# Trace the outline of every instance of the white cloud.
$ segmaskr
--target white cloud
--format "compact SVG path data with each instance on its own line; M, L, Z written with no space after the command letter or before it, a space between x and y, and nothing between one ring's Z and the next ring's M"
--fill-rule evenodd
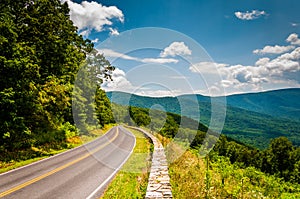
M149 87L145 87L141 84L137 84L137 81L136 83L133 77L133 80L129 73L126 74L122 69L116 68L112 73L112 81L110 80L106 80L102 83L101 87L106 91L120 91L137 94L140 95L156 97L167 96L177 96L183 93L183 91L179 89L154 89ZM143 74L146 75L148 74Z
M287 59L288 60L292 60L299 61L300 59L300 47L299 47L295 49L291 52L290 53L286 53L282 55L277 58L279 60Z
M116 58L121 58L127 60L133 60L138 61L138 58L126 55L127 54L124 54L114 51L110 49L98 49L98 52L102 54L104 54L105 57Z
M173 79L180 80L184 80L188 79L188 77L181 75L176 75L174 76L168 76L168 78Z
M182 94L182 91L180 90L136 90L134 94L145 96L158 97L172 96L174 97Z
M300 71L300 47L298 47L290 53L286 53L270 61L264 65L270 72L270 74L277 75L281 75L285 72L295 72Z
M257 66L262 66L267 64L270 60L270 58L263 57L265 58L261 58L254 64Z
M171 63L176 63L179 61L175 59L159 58L145 58L140 60L142 61L140 62L147 63L156 63L160 64Z
M100 40L97 38L91 41L92 43L96 43Z
M222 68L228 66L228 64L219 63L211 62L198 62L200 63L196 63L190 66L189 69L191 72L203 74L206 73L213 74L217 74L220 68Z
M240 19L243 20L253 20L265 15L267 15L267 13L265 11L253 10L250 12L249 11L243 12L239 12L241 11L235 12L235 16Z
M187 55L191 55L192 51L186 46L184 42L173 42L160 53L160 57L165 57L170 56L174 57L178 55L180 56Z
M94 1L90 2L86 1L82 1L81 4L76 3L71 1L72 0L66 0L69 6L70 12L70 18L73 22L75 26L77 26L80 33L81 34L85 36L88 36L92 30L97 30L95 31L100 32L104 30L106 26L112 26L113 24L113 20L117 20L121 22L124 22L124 16L121 10L119 9L115 6L110 6L108 7ZM115 30L114 33L116 33Z
M265 76L266 70L262 67L250 66L236 65L235 65L228 68L229 71L227 79L232 79L236 80L240 83L245 83L256 84L260 83L267 82L269 81L267 77Z
M114 29L110 27L109 29L110 31L110 35L113 36L118 36L120 34L117 29Z
M288 42L292 44L293 45L300 45L300 40L298 36L299 35L295 33L291 33L293 34L290 34L286 40Z
M289 51L295 49L295 46L282 46L276 45L274 46L266 46L262 49L257 49L252 52L255 54L281 54Z
M178 61L177 59L167 58L140 58L134 57L121 53L114 51L110 49L98 49L98 52L102 54L104 54L105 57L116 58L121 58L127 60L131 60L140 62L145 63L156 63L160 64L173 63L178 63Z
M102 89L103 87L106 91L119 90L123 90L130 91L133 87L131 83L126 79L126 75L124 71L118 68L114 68L116 69L112 72L112 81L110 80L105 80L102 85Z
M196 81L198 85L192 85L194 91L201 91L202 94L213 95L226 95L236 93L254 92L291 87L300 87L300 80L298 74L300 74L300 47L293 46L293 47L274 45L260 50L262 54L265 53L272 53L277 56L271 57L263 57L257 60L255 64L251 65L245 65L239 64L235 65L231 65L223 63L209 62L199 62L189 66L189 70L194 74L190 76L184 75L185 78L175 75L167 74L169 79L165 82L171 82L172 92L161 89L154 88L142 89L133 85L138 85L137 81L144 81L149 74L145 73L141 74L141 77L134 79L129 78L127 79L123 71L117 71L117 73L113 75L114 82L106 83L107 87L121 90L126 92L135 91L142 95L157 96L170 96L183 94L184 91L187 92L179 81L188 78L190 82ZM108 49L101 49L100 51L106 56L131 60L143 63L158 63L162 64L167 63L176 63L180 60L170 58L170 59L162 57L154 58L142 58L124 54ZM290 42L297 42L299 38L295 33L287 39ZM198 73L204 80L194 79ZM289 52L283 52L289 48L290 48ZM173 84L172 80L177 83ZM132 84L127 80L131 80ZM203 81L204 87L201 82L201 81Z
M233 86L234 82L233 84L233 81L227 80L221 80L221 86L224 86L222 87L227 88Z
M291 25L291 26L295 27L299 26L299 23L292 23L294 22L290 23Z
M268 89L272 89L290 87L300 87L299 78L295 78L295 76L290 76L291 73L300 73L300 46L291 52L283 54L273 59L267 57L261 58L256 62L254 66L248 65L231 65L209 62L201 62L193 65L189 68L191 72L198 73L202 73L217 74L216 71L218 71L221 76L221 80L216 81L214 85L210 85L209 87L214 88L224 88L228 94L237 93L241 93L255 91L262 91ZM210 93L210 94L215 95L219 94ZM220 91L219 95L223 95Z
M226 80L233 80L233 79L237 80L241 83L246 83L246 82L255 84L259 83L268 82L272 82L272 80L280 78L283 80L286 78L284 76L286 72L296 72L300 71L300 46L291 52L283 54L276 58L271 60L270 58L262 58L258 60L254 66L249 66L237 65L226 67L227 73Z

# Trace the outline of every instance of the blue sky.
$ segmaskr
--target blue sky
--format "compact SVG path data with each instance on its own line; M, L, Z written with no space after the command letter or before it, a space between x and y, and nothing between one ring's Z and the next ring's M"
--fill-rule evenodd
M157 96L166 95L176 95L193 92L208 95L227 95L235 93L256 92L291 87L300 87L300 38L300 1L296 0L242 0L163 0L99 0L95 2L75 1L66 0L69 4L71 18L79 28L79 33L94 41L98 49L117 67L114 82L107 82L102 86L108 90L119 90L141 94ZM129 35L135 37L128 40ZM152 41L152 46L146 43ZM185 85L190 85L188 90ZM146 27L158 27L148 29Z

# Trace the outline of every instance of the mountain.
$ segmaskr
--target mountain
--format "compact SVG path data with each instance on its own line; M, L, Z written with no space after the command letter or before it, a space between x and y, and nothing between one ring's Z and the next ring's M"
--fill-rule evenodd
M245 109L251 111L255 112L269 115L282 118L286 118L300 121L300 88L293 88L291 89L285 89L269 91L256 93L238 94L226 96L226 102L228 106ZM199 102L210 102L211 98L206 96L198 95L197 94L197 98ZM189 99L194 98L194 95L183 95L178 98ZM214 100L218 101L223 99L223 97L214 97Z
M276 117L289 118L295 120L300 120L300 89L286 89L256 93L244 94L228 96L227 99L227 104L231 106L242 108L248 110L266 114L271 115Z
M300 146L300 131L299 127L300 121L300 104L299 100L300 94L300 89L285 89L267 92L233 95L226 97L227 104L225 124L222 132L228 136L250 145L260 148L265 148L268 146L270 139L281 136L287 136L295 145ZM216 101L221 103L221 97L215 97L211 99L210 97L199 95L184 95L176 97L149 97L141 96L120 92L108 92L107 95L112 102L123 105L127 105L145 108L157 108L159 104L165 111L182 115L195 119L199 118L200 112L200 122L209 127L211 116L211 100Z

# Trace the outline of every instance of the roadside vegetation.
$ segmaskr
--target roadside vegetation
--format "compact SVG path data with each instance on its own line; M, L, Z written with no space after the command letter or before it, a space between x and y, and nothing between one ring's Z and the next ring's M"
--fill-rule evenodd
M175 198L181 199L188 198L241 198L245 199L262 198L267 198L271 199L280 198L285 198L287 199L300 197L300 188L299 184L294 184L289 182L285 182L284 180L273 175L268 175L253 167L242 168L239 164L232 164L228 158L214 154L210 154L210 158L200 158L196 150L188 150L177 160L169 165L169 172L171 181L173 196Z
M137 124L140 126L147 127L149 131L156 132L156 137L161 141L163 145L168 147L166 151L167 157L171 163L169 166L173 193L175 198L298 198L300 191L300 170L299 166L300 160L300 148L294 145L285 137L279 137L271 140L269 147L263 150L251 147L233 139L222 135L218 139L212 131L206 144L212 143L217 139L216 144L211 152L205 157L200 157L198 152L202 145L207 131L203 125L199 124L198 130L192 130L187 127L190 125L194 126L192 121L185 122L185 128L180 128L180 116L168 113L162 118L163 114L151 112L157 117L151 118L148 110L144 108L130 107L126 108L119 105L113 105L112 108L114 112L119 114L118 118L124 118L124 121L132 125ZM180 158L173 162L172 154L181 148L190 138L191 145L185 153ZM126 115L126 109L129 109L130 121ZM177 132L176 139L173 138ZM162 121L167 121L161 125ZM172 145L168 145L173 140Z
M220 148L220 141L211 152L205 157L201 156L198 149L191 148L184 152L183 155L174 161L167 150L167 156L170 161L169 168L169 172L172 188L173 198L183 199L194 198L233 198L240 199L267 198L272 199L276 198L289 199L295 199L300 197L300 184L296 182L287 181L277 175L271 175L260 170L252 166L246 166L241 162L232 163L229 157L221 156L215 148ZM157 134L158 139L166 146L171 146L172 151L180 150L180 145L170 145L172 139Z
M20 150L13 152L9 152L9 154L0 154L0 173L1 173L32 163L49 157L63 152L72 148L74 148L91 141L105 134L108 130L112 128L115 124L108 124L101 129L97 129L90 132L90 134L86 135L75 136L68 139L62 143L53 143L41 146L39 148L35 147L25 150ZM4 157L6 157L7 161L4 160Z
M103 128L105 124L114 123L109 101L104 92L99 86L104 79L109 79L114 67L100 54L93 48L93 43L77 34L77 28L70 19L67 2L62 4L60 0L34 0L30 1L24 0L3 0L0 7L0 118L0 168L15 167L29 162L49 156L81 144L83 140L93 136L92 130ZM80 82L79 86L74 86L76 78ZM75 126L74 117L79 125ZM89 95L95 93L94 97ZM80 70L81 74L77 75Z
M153 149L153 146L150 140L144 134L139 131L132 129L127 129L131 132L136 136L136 145L132 154L128 161L124 165L115 177L102 197L103 199L120 198L120 199L127 198L145 198L148 183L148 179L151 163L151 153Z

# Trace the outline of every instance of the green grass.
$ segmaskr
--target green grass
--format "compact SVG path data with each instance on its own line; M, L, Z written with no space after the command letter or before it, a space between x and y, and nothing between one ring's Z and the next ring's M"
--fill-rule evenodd
M13 160L7 161L0 160L0 173L3 173L13 169L15 169L32 163L66 151L72 148L74 148L91 141L104 134L112 127L115 125L111 124L106 126L102 129L98 129L93 131L88 135L77 136L67 139L65 143L63 145L59 144L56 145L55 143L41 146L39 148L35 147L31 147L31 149L22 151L14 152L10 153L9 155L17 158L10 158Z
M281 179L274 176L270 176L251 167L241 169L238 165L230 163L228 159L218 156L213 156L209 163L209 168L207 171L206 160L199 157L195 151L188 150L178 159L169 165L169 173L171 181L173 197L174 199L197 198L228 198L237 199L241 198L245 199L260 198L267 198L271 199L280 198L300 198L300 185L285 182Z
M151 158L150 153L152 148L152 144L151 144L149 139L144 136L141 132L136 130L128 129L130 131L136 136L136 145L132 154L128 160L123 166L112 182L109 186L105 193L102 197L104 199L118 198L122 199L127 198L145 198L146 191L147 187L150 167L151 161L150 163Z

